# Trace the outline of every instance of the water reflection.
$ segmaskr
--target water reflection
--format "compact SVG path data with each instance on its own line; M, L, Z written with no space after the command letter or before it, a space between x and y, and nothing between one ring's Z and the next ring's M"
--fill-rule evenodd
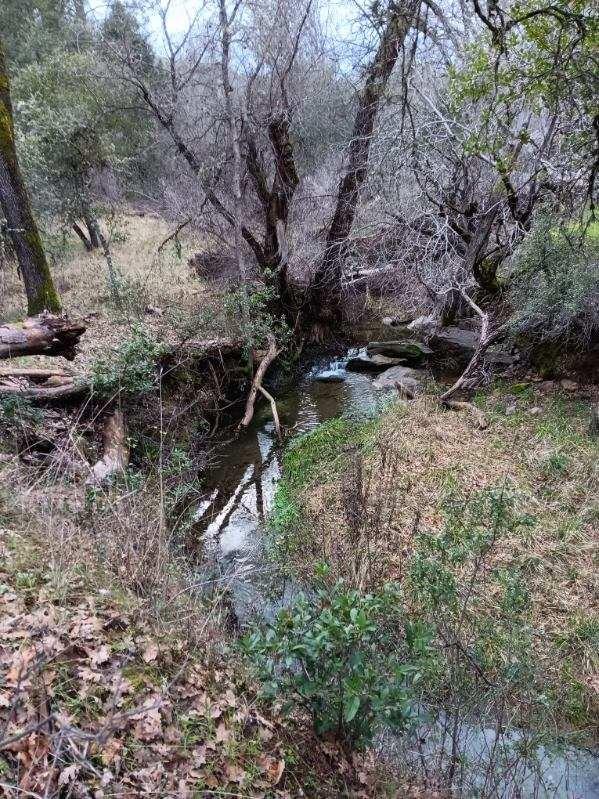
M267 404L258 409L254 422L247 432L224 448L219 464L210 473L205 497L195 514L197 532L202 542L205 565L205 576L216 585L228 588L238 620L242 623L254 616L272 617L277 608L288 599L289 591L294 589L271 566L265 552L264 523L271 509L277 483L281 475L281 453ZM297 388L277 401L282 424L292 436L312 430L323 421L349 413L372 412L382 394L373 388L371 376L345 371L343 360L328 366L339 375L339 382L321 382L316 373L308 375Z

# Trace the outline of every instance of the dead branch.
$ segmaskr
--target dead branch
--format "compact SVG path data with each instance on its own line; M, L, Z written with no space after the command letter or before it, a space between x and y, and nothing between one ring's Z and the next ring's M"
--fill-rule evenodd
M126 426L123 411L116 410L106 418L103 433L103 456L93 467L90 475L86 482L87 485L99 486L116 473L123 473L129 462L129 447L127 441Z
M43 403L47 402L62 401L81 397L88 393L90 388L89 383L85 382L74 382L72 378L57 383L53 383L50 385L34 385L24 382L16 382L12 383L0 382L0 397L5 396L15 396L35 402Z
M179 233L189 224L193 221L193 217L189 217L179 224L177 226L174 231L165 238L157 248L157 253L161 252L169 241L173 240L177 240Z
M489 424L487 417L476 406L471 403L464 401L450 400L446 400L443 405L447 408L455 410L464 410L470 413L474 420L477 427L482 430L487 428Z
M257 395L261 388L262 381L269 366L273 362L280 352L277 346L274 336L270 335L268 336L269 347L266 353L262 359L256 371L247 399L244 415L238 426L239 430L247 428L251 423L254 413L254 408Z
M80 336L85 332L86 328L81 322L72 322L65 317L54 316L46 312L37 316L31 317L19 324L0 325L0 359L6 359L23 355L41 354L46 355L60 355L70 360L74 357Z
M486 351L500 336L503 332L503 325L493 331L490 330L490 322L488 313L484 311L469 297L465 291L459 291L463 298L481 318L481 328L479 342L467 366L456 382L441 396L441 403L447 407L450 399L460 390L464 388L472 389L480 380L479 369L483 362Z
M282 432L276 402L273 396L261 386L259 386L259 390L263 395L270 403L276 432L278 439L282 442Z

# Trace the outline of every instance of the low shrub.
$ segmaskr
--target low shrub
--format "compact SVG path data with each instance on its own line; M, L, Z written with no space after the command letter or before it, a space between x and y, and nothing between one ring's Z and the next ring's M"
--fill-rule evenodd
M426 627L413 627L404 622L400 597L396 586L389 584L379 593L363 595L340 581L331 587L318 589L313 596L300 596L289 609L282 611L271 626L251 633L242 640L243 649L257 669L267 695L284 697L291 707L303 708L310 713L316 732L320 735L331 733L351 745L359 748L371 742L377 723L401 730L411 716L413 687L420 677L418 663L427 649L428 633Z
M142 327L134 327L130 337L123 342L111 356L98 359L92 367L92 379L94 392L101 397L108 399L122 394L136 396L147 394L157 386L157 377L156 373L158 360L165 352L164 346Z

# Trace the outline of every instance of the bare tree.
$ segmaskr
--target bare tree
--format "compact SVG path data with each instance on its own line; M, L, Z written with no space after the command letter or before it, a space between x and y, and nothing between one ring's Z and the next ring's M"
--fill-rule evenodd
M376 118L384 94L407 34L415 19L419 3L414 0L402 0L402 2L391 2L383 14L383 25L379 46L366 74L364 86L359 95L352 136L347 153L344 174L339 184L335 209L328 231L324 256L312 282L308 306L308 315L315 318L312 327L312 337L318 339L337 327L341 320L341 279L348 241L356 213L361 188L367 176L369 154Z
M241 241L252 252L262 278L273 290L272 310L292 320L293 310L287 275L289 256L287 229L291 199L299 181L290 134L292 107L288 97L287 86L311 9L311 0L307 0L296 26L283 24L287 19L284 4L278 1L270 8L270 24L279 26L280 35L275 44L268 43L269 51L256 51L249 75L243 76L244 60L231 55L236 25L247 41L251 12L238 1L229 13L226 3L218 3L217 37L206 5L191 22L177 42L173 41L168 28L168 3L162 10L162 27L168 55L166 67L154 81L143 71L128 41L106 43L117 66L119 77L135 88L139 98L168 136L196 179L204 198L202 206L210 215L216 235L226 240L233 231L236 254L241 267L245 256ZM214 61L220 62L221 81L224 87L224 108L211 98ZM222 139L218 134L224 118L230 154L222 153ZM186 117L200 103L202 117L191 120Z

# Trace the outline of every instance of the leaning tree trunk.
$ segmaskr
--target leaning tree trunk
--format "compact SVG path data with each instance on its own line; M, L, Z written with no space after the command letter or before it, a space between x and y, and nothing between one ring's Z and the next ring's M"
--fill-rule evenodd
M311 337L317 339L325 337L341 323L341 282L343 265L347 255L348 242L357 208L361 186L367 177L369 152L377 114L390 77L397 61L401 47L414 18L418 4L417 0L404 0L390 5L386 23L377 52L368 69L364 87L359 96L351 141L347 152L345 172L339 184L335 210L328 232L324 256L312 282L307 313Z
M100 247L102 243L98 234L99 229L99 225L96 218L92 212L92 211L86 208L83 215L84 220L89 233L89 241L92 249L96 249Z
M78 222L72 222L72 229L80 239L85 247L86 251L91 252L92 248L92 244L85 232L81 227Z
M33 216L29 199L20 168L16 151L13 115L10 93L9 79L3 47L0 40L0 201L25 285L29 315L34 315L46 310L57 312L61 311L60 301L54 285L37 226Z

